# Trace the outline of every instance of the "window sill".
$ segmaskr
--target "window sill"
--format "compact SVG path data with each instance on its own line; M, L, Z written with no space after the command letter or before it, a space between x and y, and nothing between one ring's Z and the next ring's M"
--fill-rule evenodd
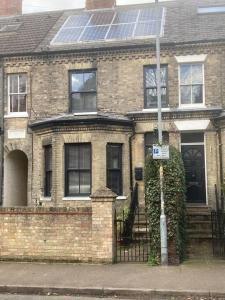
M52 201L51 197L46 197L42 196L41 198L40 196L40 201L49 201L47 202Z
M20 113L10 113L4 116L5 119L10 118L28 118L28 113L27 112L24 112Z
M85 115L83 116L88 115L96 115L99 113L95 112L76 112L78 113L73 113L74 116L82 116Z
M115 199L120 200L127 200L127 197L125 196L119 196Z
M88 196L75 196L73 197L63 197L62 200L65 201L89 201L92 199Z
M203 109L201 108L206 108L205 104L189 104L185 105L181 105L180 104L179 109L186 109L191 108L192 109L196 108Z
M145 112L157 112L158 110L158 108L146 108L141 111ZM168 107L166 108L161 108L162 112L165 112L170 111L170 108Z

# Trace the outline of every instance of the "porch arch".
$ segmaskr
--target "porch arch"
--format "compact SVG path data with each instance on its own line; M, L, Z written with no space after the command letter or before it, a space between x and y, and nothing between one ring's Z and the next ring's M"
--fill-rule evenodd
M28 168L28 159L26 155L23 151L19 150L14 150L7 154L5 159L4 172L4 198L3 205L6 207L23 206L27 206L27 190Z

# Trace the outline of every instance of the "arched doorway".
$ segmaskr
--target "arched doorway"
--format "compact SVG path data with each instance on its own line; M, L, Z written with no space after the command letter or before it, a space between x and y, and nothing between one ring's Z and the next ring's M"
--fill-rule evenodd
M28 161L27 157L25 153L19 150L14 150L8 154L5 160L4 171L4 200L3 205L6 207L23 206L27 206L27 189L28 167Z

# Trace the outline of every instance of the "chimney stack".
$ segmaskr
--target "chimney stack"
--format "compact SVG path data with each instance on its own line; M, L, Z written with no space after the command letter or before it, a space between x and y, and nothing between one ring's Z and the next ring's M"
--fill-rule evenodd
M0 0L0 16L5 16L18 15L22 14L22 0Z
M114 8L116 4L116 0L86 0L86 9L89 10L99 9Z

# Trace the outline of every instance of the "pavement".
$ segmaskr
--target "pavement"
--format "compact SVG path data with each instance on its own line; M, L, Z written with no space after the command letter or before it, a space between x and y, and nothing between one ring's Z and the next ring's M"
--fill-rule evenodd
M225 299L225 260L206 260L189 261L179 266L157 267L151 267L146 264L126 264L104 265L78 264L50 263L30 263L0 262L0 294L8 293L13 294L36 295L57 295L66 296L68 295L102 297L118 297L128 299L193 299Z

